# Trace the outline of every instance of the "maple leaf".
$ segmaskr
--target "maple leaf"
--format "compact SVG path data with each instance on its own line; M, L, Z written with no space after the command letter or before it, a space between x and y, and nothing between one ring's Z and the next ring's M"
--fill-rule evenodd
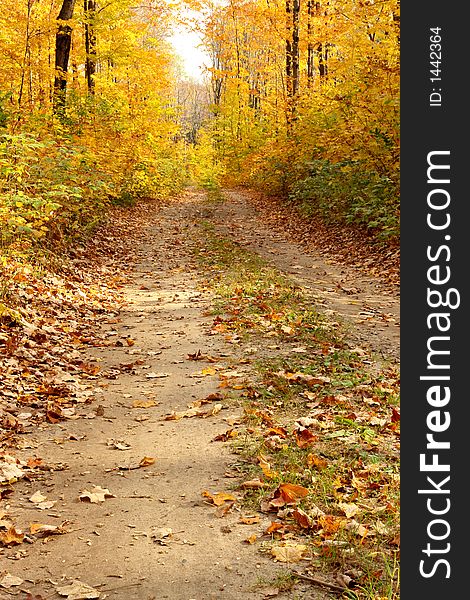
M207 491L203 491L202 494L203 497L208 498L211 503L216 506L222 506L226 502L233 502L237 499L231 494L224 492L220 492L212 494Z
M285 543L283 545L275 546L271 549L271 553L277 561L289 563L298 562L303 558L307 550L307 546L303 544Z
M97 503L104 502L106 498L110 498L115 497L107 488L104 489L99 486L93 486L91 492L87 490L83 490L79 496L79 500L86 502Z
M300 499L306 497L309 493L308 489L302 486L294 484L286 483L279 486L275 492L275 497L279 496L283 499L286 504L292 504L296 503Z
M0 532L0 542L5 546L20 545L23 541L25 536L23 532L16 529L13 525L5 532Z

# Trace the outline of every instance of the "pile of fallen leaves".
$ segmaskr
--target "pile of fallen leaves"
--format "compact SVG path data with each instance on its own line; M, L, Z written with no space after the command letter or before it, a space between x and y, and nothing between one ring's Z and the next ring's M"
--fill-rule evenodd
M118 341L111 331L103 332L102 325L119 322L119 311L123 304L121 289L126 279L130 260L143 226L153 212L150 204L143 204L133 210L116 209L111 216L113 223L112 229L105 224L86 243L80 242L65 249L61 256L50 251L32 258L22 251L4 256L0 264L0 371L2 375L0 386L0 445L14 447L17 436L45 423L53 423L86 415L92 416L88 405L100 395L100 380L111 375L101 372L99 363L84 359L85 351L91 346L97 347L129 343L129 340Z

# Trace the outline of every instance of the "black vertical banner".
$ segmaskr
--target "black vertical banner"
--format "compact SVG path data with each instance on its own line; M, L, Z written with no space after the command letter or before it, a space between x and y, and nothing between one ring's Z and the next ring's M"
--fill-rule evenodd
M468 3L431 2L405 2L401 12L401 178L401 409L402 431L401 460L401 600L456 598L470 597L468 586L470 571L467 549L470 537L468 490L470 455L470 379L469 324L470 233L466 208L470 200L464 181L470 174L469 102L467 95L469 72L466 44L470 37Z

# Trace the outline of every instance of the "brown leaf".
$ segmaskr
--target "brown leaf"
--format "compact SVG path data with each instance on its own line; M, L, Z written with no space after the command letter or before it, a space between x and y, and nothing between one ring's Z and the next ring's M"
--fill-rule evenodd
M331 538L335 534L342 528L347 524L347 519L342 517L338 517L333 515L325 514L327 515L320 516L317 521L322 530L321 534L323 538Z
M293 562L299 562L303 558L308 546L301 544L286 543L283 545L275 546L270 550L275 559L280 562L292 563Z
M266 487L269 484L260 481L259 479L253 479L255 480L251 480L243 482L240 486L243 489L258 489Z
M19 545L23 542L24 538L24 533L19 530L16 530L14 526L12 526L5 532L0 532L0 542L5 546Z
M278 436L282 438L286 438L287 436L287 430L283 427L271 427L264 433L264 437L273 436Z
M220 492L212 494L207 491L203 491L201 495L206 498L208 498L211 503L216 506L220 506L229 501L236 501L236 498L231 494L224 492Z
M157 405L157 402L154 400L134 400L132 403L132 408L149 408Z
M144 456L139 463L140 468L141 467L144 467L149 466L155 463L156 459L152 457L146 456Z
M237 436L238 435L238 431L237 431L232 428L223 433L216 436L211 440L214 441L220 441L225 442Z
M292 513L292 516L300 526L306 529L310 529L312 525L312 521L310 517L305 512L300 509L296 508Z
M91 492L85 489L80 495L79 498L82 501L96 503L104 502L106 498L110 498L115 497L107 488L104 489L99 486L93 486L92 490Z
M0 587L8 589L14 586L18 586L22 584L24 580L18 577L13 575L6 571L0 572Z
M98 599L100 596L100 592L88 585L78 580L74 580L72 584L56 588L57 593L62 596L67 596L67 600L85 600Z
M235 505L235 501L229 501L220 506L218 506L215 512L216 516L220 518L225 516L233 507Z
M312 433L309 429L305 428L299 428L294 431L294 435L296 440L296 442L299 448L304 448L312 445L318 440L318 436Z
M240 523L250 525L254 524L259 522L260 518L260 517L256 515L254 516L240 516L239 521Z
M245 539L244 542L250 544L250 545L255 543L257 539L257 535L256 534L252 534L252 535Z
M37 523L30 523L30 533L33 535L41 535L45 536L50 535L58 535L67 533L66 528L65 530L62 523L62 526Z
M310 466L314 467L319 470L323 470L324 469L328 466L328 462L324 459L312 453L308 453L310 454L307 457L307 464Z
M291 504L295 503L298 499L306 497L310 491L308 489L302 486L288 483L284 484L281 484L276 491L282 498L286 504Z

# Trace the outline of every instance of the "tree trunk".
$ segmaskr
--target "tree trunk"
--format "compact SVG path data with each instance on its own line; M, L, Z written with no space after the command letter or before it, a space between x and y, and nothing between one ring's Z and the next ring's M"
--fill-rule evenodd
M55 61L55 72L53 105L54 113L58 114L64 111L67 83L67 75L72 35L72 27L67 23L73 16L75 0L64 0L59 14L57 18L58 24L58 28L56 36Z
M313 6L313 0L308 0L307 7L307 86L311 87L314 75L314 46L312 42L312 28Z
M96 72L96 37L94 27L94 20L96 12L96 0L84 0L85 28L85 47L86 51L85 68L85 77L87 84L88 93L92 96L95 92L95 85L94 76Z
M299 92L300 75L299 62L300 64L299 53L299 30L300 8L300 0L293 0L292 21L293 21L292 32L292 92L294 101L293 110L295 110L295 99Z

